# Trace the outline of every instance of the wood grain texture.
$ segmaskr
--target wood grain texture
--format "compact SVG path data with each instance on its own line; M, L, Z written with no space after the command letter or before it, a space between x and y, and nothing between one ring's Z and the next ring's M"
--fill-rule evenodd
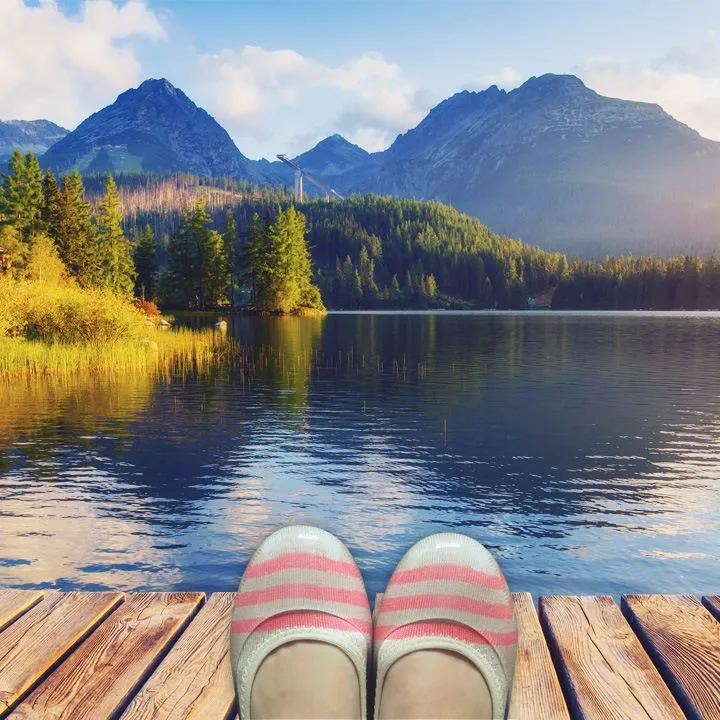
M235 692L232 678L229 651L229 629L235 593L215 593L208 601L129 706L122 716L122 720L224 720L235 716Z
M53 591L45 594L44 599L23 615L0 634L0 718L5 716L11 708L100 623L122 600L123 594L115 592L93 593L70 592L66 594Z
M136 691L157 665L172 642L187 625L204 599L203 593L137 593L128 595L125 602L44 682L23 701L13 713L12 720L99 720L116 718L132 698Z
M514 605L518 626L518 652L509 715L512 720L569 720L569 714L551 657L540 625L532 598L529 593L513 593Z
M42 600L44 594L39 591L13 590L0 590L0 632L10 625L14 621L32 607Z
M567 597L552 596L540 598L540 616L573 717L589 720L626 720L631 719L680 720L684 717L675 700L618 607L611 597Z
M720 596L706 596L701 599L703 603L719 622L720 620Z
M627 595L622 598L623 610L688 717L694 720L720 720L720 625L697 599L691 596Z

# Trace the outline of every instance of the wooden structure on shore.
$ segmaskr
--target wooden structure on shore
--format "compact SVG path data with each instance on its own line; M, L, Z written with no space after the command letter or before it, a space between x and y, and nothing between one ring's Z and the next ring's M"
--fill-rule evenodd
M228 628L234 593L165 593L75 592L0 590L0 717L15 720L184 720L226 720L236 714L228 651ZM515 594L519 631L518 663L509 717L515 720L559 720L571 718L606 720L630 718L720 720L720 596L699 599L689 596L624 596L619 607L611 597L550 596L539 599L539 617L529 593Z
M551 309L555 293L556 293L557 287L552 287L547 290L534 296L530 296L527 301L529 309Z

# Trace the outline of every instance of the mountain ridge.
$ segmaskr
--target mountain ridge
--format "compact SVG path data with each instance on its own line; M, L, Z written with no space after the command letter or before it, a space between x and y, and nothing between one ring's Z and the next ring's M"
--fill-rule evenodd
M145 80L139 87L122 92L113 103L88 117L74 130L49 149L42 158L43 164L61 173L75 167L82 172L189 172L202 175L240 177L261 181L265 179L254 162L243 156L224 128L208 113L193 102L183 91L162 78Z
M39 154L43 153L52 145L71 131L46 119L36 120L14 120L0 121L0 163L4 162L9 159L15 149L19 149L22 153L32 152Z
M578 76L547 74L532 77L510 92L493 85L482 91L463 90L435 105L417 126L399 135L387 150L371 154L338 135L331 135L294 159L312 175L343 193L370 192L446 202L479 218L495 230L548 248L588 254L623 251L675 251L681 247L701 251L720 240L720 201L709 189L720 184L720 144L705 138L664 111L659 105L605 97L587 87ZM48 150L41 161L62 171L74 166L85 172L151 171L159 173L175 171L230 177L256 183L292 185L292 170L279 161L252 160L244 156L216 120L165 79L151 79L121 94L113 104L96 112Z

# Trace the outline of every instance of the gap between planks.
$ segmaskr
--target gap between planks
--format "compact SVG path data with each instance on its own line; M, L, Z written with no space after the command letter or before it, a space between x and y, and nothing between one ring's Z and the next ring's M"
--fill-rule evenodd
M163 593L133 593L126 596L125 601L72 654L13 711L11 720L34 720L39 717L57 720L91 720L117 717L152 673L177 637L181 634L197 611L204 598L204 593L167 592Z
M627 595L622 598L623 611L687 716L692 720L720 720L720 624L696 597L685 595L670 596L662 595Z

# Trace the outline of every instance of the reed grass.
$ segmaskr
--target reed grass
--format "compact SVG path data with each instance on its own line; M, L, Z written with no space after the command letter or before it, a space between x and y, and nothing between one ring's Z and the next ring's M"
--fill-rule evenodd
M129 302L101 290L80 288L75 285L45 285L24 281L2 281L0 285L0 378L5 380L36 376L65 376L80 372L149 372L192 371L206 367L213 361L218 350L217 334L210 330L162 329Z
M209 366L214 360L216 352L216 342L212 331L195 331L182 329L165 331L156 330L139 339L120 340L103 343L53 343L40 340L28 340L20 338L0 338L0 379L12 379L31 376L68 376L79 372L108 373L133 372L144 373L197 371Z

